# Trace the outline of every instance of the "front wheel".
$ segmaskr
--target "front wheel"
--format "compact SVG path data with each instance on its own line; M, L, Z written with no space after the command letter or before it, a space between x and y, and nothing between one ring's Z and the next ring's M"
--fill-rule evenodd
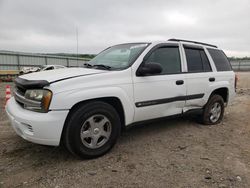
M119 116L116 110L110 105L106 103L98 101L90 102L79 107L71 114L65 128L63 137L64 144L68 150L72 153L77 155L83 158L94 158L102 155L108 152L113 146L116 142L121 130L121 125Z
M215 95L211 96L204 108L204 111L202 117L203 124L207 125L211 125L220 123L223 118L224 114L224 102L223 98L219 95Z

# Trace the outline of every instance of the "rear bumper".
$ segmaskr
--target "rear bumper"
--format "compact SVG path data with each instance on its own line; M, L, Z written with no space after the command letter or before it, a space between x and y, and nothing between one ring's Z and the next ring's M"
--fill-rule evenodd
M40 113L27 110L23 109L15 100L13 97L7 102L6 111L9 118L12 126L16 133L23 138L31 142L46 145L58 146L60 143L61 134L63 129L64 123L68 113L68 110L58 111L50 111L47 113Z

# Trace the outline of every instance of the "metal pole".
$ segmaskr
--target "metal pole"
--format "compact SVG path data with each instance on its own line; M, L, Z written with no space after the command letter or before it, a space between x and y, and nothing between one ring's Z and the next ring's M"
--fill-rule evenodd
M78 28L76 26L76 38L77 42L76 40L77 44L77 65L79 68L78 59Z
M67 67L69 67L69 58L65 59L67 60Z
M20 57L18 53L17 55L17 61L18 69L20 72Z
M45 65L49 64L48 63L47 60L47 56L45 56Z

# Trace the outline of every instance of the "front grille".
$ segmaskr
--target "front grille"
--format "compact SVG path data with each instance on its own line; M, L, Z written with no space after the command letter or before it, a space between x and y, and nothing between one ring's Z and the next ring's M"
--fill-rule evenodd
M21 90L21 87L19 87L15 86L14 93L14 97L17 103L23 107L24 107L24 103L23 102L22 103L20 99L19 101L17 96L19 96L19 95L24 98L25 92L22 88Z
M25 91L24 90L20 90L20 88L19 87L15 87L15 93L16 91L19 95L24 96L25 95Z
M26 91L24 88L17 86L15 88L16 92L17 91L24 96L24 95Z
M25 99L24 94L25 96L25 91L21 90L20 89L19 87L15 87L14 93L14 97L17 103L21 105L23 107L24 107L24 103L23 100Z

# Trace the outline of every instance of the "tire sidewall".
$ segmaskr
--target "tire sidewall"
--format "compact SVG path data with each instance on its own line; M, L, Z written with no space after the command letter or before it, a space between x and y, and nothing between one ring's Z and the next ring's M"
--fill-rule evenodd
M71 139L71 147L72 145L74 151L80 156L86 158L91 158L100 156L104 154L110 150L115 143L120 134L121 125L119 116L112 106L111 106L107 104L99 104L97 103L93 105L87 105L84 107L78 109L73 116L71 123L70 121L69 136L68 134L70 141ZM111 134L108 141L102 146L98 148L94 149L89 148L85 146L82 142L80 135L81 128L87 119L95 114L97 115L98 114L106 116L109 120L111 124Z
M221 122L223 118L224 114L224 101L222 97L218 95L215 95L211 96L208 102L205 107L203 117L203 123L209 125L217 124ZM219 118L216 122L212 122L210 119L210 112L212 107L214 103L218 102L221 106L221 113Z

